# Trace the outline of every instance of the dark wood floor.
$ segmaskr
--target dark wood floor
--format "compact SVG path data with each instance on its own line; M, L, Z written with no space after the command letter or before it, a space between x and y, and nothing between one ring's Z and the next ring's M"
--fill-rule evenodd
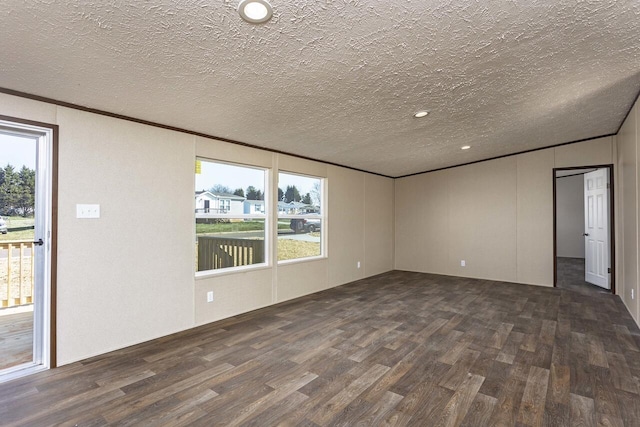
M265 309L0 385L0 423L11 425L189 425L322 426L326 425L505 426L640 426L640 332L617 296L599 293L588 294L566 290L403 272L392 272Z
M9 314L0 314L0 370L31 362L33 359L33 311Z
M559 288L589 295L596 293L610 293L611 291L585 281L585 258L579 258L557 257L557 281L556 286Z

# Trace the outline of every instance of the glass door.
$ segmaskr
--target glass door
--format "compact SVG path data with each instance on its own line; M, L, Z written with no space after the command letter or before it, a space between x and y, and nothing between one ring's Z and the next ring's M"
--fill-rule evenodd
M50 363L51 263L52 161L52 129L15 122L0 120L0 382L50 367Z

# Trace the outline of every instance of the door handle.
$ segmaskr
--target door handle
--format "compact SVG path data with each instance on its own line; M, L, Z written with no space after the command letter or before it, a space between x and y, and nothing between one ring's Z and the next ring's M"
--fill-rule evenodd
M585 237L590 235L588 234L590 233L583 233L583 237L584 235Z
M37 241L34 241L33 243L38 246L42 246L44 243L42 239L41 238Z

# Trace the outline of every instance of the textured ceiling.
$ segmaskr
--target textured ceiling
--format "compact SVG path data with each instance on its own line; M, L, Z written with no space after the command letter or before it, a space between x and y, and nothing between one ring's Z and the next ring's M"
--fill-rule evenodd
M118 0L110 1L40 0L5 0L0 11L0 87L357 168L394 177L616 132L640 89L640 2L636 0L478 0L474 1L360 0L271 0L275 16L268 24L252 25L242 21L236 11L237 0ZM428 118L416 119L411 115L422 108L432 111ZM460 146L469 144L473 149L461 151Z

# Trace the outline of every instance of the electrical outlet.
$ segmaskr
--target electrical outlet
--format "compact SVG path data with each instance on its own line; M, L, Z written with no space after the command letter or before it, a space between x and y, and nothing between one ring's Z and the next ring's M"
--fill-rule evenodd
M361 264L359 260L357 263L357 268L360 269L361 268Z
M208 291L207 294L207 302L209 303L213 302L214 298L213 291Z
M634 289L631 289L631 298L633 301L634 297Z
M465 260L461 260L460 264L463 268L464 267L466 266L466 262Z

